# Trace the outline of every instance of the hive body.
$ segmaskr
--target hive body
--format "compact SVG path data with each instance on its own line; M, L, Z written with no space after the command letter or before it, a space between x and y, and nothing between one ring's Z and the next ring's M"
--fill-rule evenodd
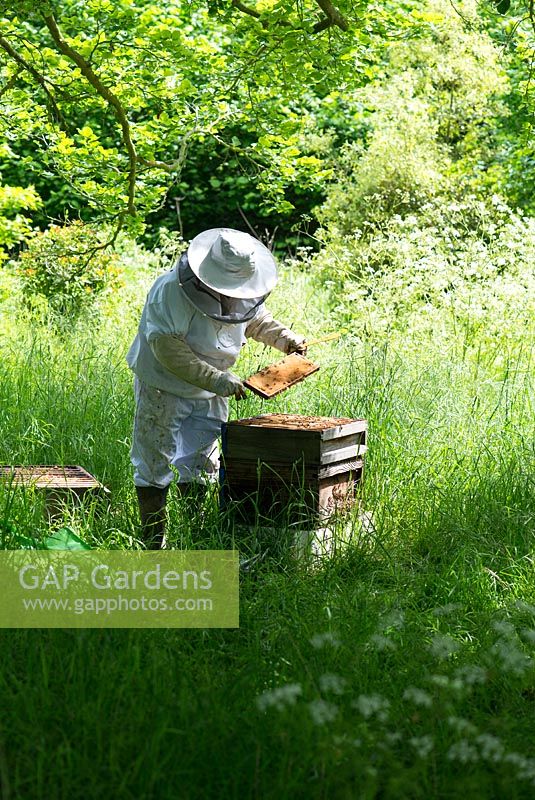
M247 419L228 422L224 427L221 481L226 500L234 503L246 519L259 515L273 519L284 515L291 524L309 524L311 520L323 521L333 514L350 508L354 503L358 484L362 481L366 443L367 424L365 420L280 414L271 414Z

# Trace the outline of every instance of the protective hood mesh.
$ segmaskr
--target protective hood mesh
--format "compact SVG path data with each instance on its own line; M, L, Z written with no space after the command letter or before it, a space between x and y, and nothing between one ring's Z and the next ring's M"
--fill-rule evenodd
M256 314L259 307L264 301L267 295L258 298L246 299L231 298L221 294L203 284L200 280L192 271L189 265L186 252L179 259L176 266L178 280L184 292L190 301L198 311L219 322L226 323L243 323L252 320Z

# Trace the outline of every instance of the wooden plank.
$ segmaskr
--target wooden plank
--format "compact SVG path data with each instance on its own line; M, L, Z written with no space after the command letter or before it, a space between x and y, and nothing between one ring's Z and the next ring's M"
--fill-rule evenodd
M269 461L288 462L293 462L302 458L313 463L320 463L320 431L308 431L306 436L301 435L300 431L268 428L241 428L227 423L224 441L225 455L237 459L254 459L269 453Z
M356 446L352 444L352 446L342 448L330 453L322 453L320 463L323 465L330 464L358 457L359 453ZM362 454L362 448L360 448L360 454Z
M344 423L334 427L329 427L322 430L321 436L322 440L327 441L331 439L358 433L366 433L368 428L367 420L363 419L359 419Z
M227 427L225 432L224 453L227 458L253 460L259 458L266 462L291 463L304 459L307 465L332 463L361 455L366 452L367 447L359 442L361 434L335 439L325 442L321 440L320 431L309 431L306 436L295 430L267 429L251 429L251 435L244 435L245 429Z
M268 415L267 425L259 424L264 421L262 417L226 423L223 429L223 450L226 456L238 459L255 459L262 455L263 460L291 463L302 458L312 464L330 463L348 457L343 454L336 458L325 458L323 454L344 450L352 445L356 446L354 456L365 452L366 431L362 429L362 422L357 422L357 426L360 430L355 431L352 424L337 426L332 426L332 418L324 418L331 428L321 429L322 418L306 417L300 418L299 415ZM339 434L328 439L324 439L324 434L333 431ZM284 424L279 427L276 419L279 416L283 418ZM298 427L301 419L306 427Z
M225 499L232 504L230 508L246 521L253 522L258 514L274 519L285 517L294 526L312 520L326 519L333 514L348 511L356 502L356 482L350 473L317 482L315 486L305 487L301 490L280 481L263 482L260 486L239 484L225 484Z
M354 481L349 479L340 482L340 475L321 482L319 490L318 505L318 511L321 519L328 519L331 515L347 511L354 506L356 499L356 485Z
M80 466L70 465L63 466L57 465L0 465L0 479L4 479L9 484L15 486L30 486L38 489L74 491L79 492L96 489L107 492L107 488Z
M268 399L277 395L319 370L319 366L300 354L292 354L250 376L243 382L246 387L264 399Z
M303 464L272 463L267 464L259 460L237 461L228 459L222 463L222 472L234 480L255 481L271 476L279 476L283 479L290 481L298 481L302 479L306 482L316 482L343 473L362 470L364 466L364 460L360 458L353 458L323 466L316 466L303 469Z
M358 433L325 441L321 440L321 455L338 451L350 447L354 447L356 452L357 451L365 452L365 438L363 438L363 432Z
M225 469L224 478L228 483L241 484L255 487L265 483L275 482L284 483L289 487L292 486L298 487L302 485L309 486L319 484L319 479L317 473L313 474L307 473L303 475L298 475L286 472L280 469L276 470L262 470L258 473L249 471L235 470L231 467Z
M361 479L362 471L364 467L364 460L361 458L356 458L334 463L320 468L318 471L318 479L320 480L344 473L355 473L357 481Z

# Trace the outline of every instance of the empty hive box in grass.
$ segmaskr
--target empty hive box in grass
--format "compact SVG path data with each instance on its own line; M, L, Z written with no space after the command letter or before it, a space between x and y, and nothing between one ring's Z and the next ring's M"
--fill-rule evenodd
M16 466L0 465L0 479L9 487L31 488L44 493L48 512L52 514L58 513L63 501L73 499L78 502L87 496L102 498L109 495L109 490L88 472L79 466L70 465L66 466L58 465L36 465Z
M367 420L280 414L270 414L226 423L223 429L223 449L220 476L224 501L235 509L244 520L252 521L257 515L271 519L286 518L291 524L308 524L312 520L323 521L335 513L350 509L355 501L357 487L363 477L367 427Z

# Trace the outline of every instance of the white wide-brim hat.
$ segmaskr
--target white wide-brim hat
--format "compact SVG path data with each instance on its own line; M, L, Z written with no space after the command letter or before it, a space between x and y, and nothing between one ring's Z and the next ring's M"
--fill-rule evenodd
M277 282L277 268L275 260L268 248L248 233L228 228L216 228L204 231L195 237L190 244L187 253L189 265L192 271L206 286L228 297L246 299L261 297L270 293Z

